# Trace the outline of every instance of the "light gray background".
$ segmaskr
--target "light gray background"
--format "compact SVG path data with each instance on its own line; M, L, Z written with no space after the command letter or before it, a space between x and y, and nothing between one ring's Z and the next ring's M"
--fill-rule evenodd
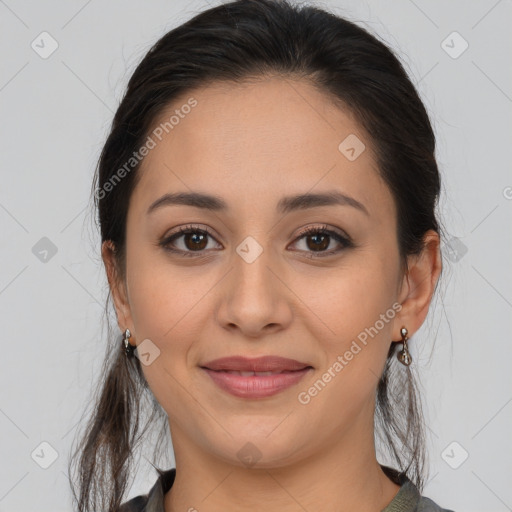
M112 117L131 72L147 50L165 32L208 6L202 1L108 1L28 2L0 0L0 37L2 48L0 75L1 154L0 219L1 232L0 301L2 348L0 379L0 511L71 511L67 472L68 450L104 354L104 341L100 321L107 290L99 257L99 236L94 232L88 208L91 177ZM431 475L424 494L458 512L499 512L512 510L512 378L511 373L512 291L512 229L511 117L512 109L511 27L512 11L511 1L330 1L317 3L358 22L380 36L398 51L429 110L438 138L438 157L444 184L440 213L452 239L445 248L445 272L437 302L421 331L412 337L412 351L422 369L422 382L430 429L429 444ZM146 492L157 477L148 464L141 466L129 496ZM49 50L50 39L40 42L44 30L58 42L58 49L45 60L31 48L32 41ZM47 442L59 455L46 470L39 466L50 461L52 451ZM48 245L47 237L57 249L56 254L42 252ZM460 56L464 39L470 45Z

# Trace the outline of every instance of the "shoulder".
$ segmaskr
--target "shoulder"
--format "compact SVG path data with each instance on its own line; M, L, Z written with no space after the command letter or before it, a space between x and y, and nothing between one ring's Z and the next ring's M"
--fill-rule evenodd
M429 498L422 496L419 500L417 505L416 512L454 512L454 511L447 509L442 508Z
M400 489L392 501L382 512L455 512L441 507L428 497L421 495L417 487L408 477L405 472L400 472L388 466L381 465L383 470L394 483L400 485Z

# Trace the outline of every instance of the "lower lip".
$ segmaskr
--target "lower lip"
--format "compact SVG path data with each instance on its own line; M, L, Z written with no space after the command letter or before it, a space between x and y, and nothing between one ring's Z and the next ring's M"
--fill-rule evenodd
M235 396L243 398L262 398L274 395L298 383L312 368L311 367L291 372L264 376L253 375L251 376L243 376L220 371L216 371L206 368L202 368L220 388Z

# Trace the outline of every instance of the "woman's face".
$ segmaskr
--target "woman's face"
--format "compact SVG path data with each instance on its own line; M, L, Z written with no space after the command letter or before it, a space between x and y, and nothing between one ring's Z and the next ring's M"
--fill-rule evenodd
M368 138L350 114L335 107L327 98L306 82L272 78L242 85L218 84L195 90L175 104L158 119L141 168L141 178L131 197L127 222L126 282L113 291L120 328L129 328L137 345L149 387L168 415L175 449L182 446L237 465L258 460L260 467L285 465L329 447L343 438L356 442L373 434L374 393L391 341L400 339L400 328L405 325L411 334L422 324L427 309L405 302L411 289L400 271L395 205L391 193L378 174ZM295 384L266 396L236 394L218 385L204 366L217 358L240 355L249 358L270 355L294 359L310 367ZM194 194L214 196L217 201L205 201L203 206L164 201L149 211L152 204L167 194ZM286 198L313 194L339 194L338 201L291 200ZM273 377L234 377L242 387L251 379L269 382ZM304 228L316 228L320 233L304 234ZM175 116L165 130L158 126ZM429 303L431 286L422 304ZM179 234L180 227L190 234Z

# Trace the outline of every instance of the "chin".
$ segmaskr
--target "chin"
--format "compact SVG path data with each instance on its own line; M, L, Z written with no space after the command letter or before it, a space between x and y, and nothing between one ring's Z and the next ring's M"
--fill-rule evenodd
M232 430L227 429L232 435L217 443L212 438L207 441L208 449L212 455L229 464L250 469L266 469L284 467L297 462L304 457L299 455L297 436L288 430L283 430L278 436L275 421L270 428L254 432L250 430L240 430L238 435Z

